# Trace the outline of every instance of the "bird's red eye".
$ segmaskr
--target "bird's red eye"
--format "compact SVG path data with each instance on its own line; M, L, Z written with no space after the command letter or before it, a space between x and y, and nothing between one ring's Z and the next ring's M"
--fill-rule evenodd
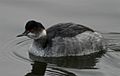
M31 29L28 29L29 32L31 32Z

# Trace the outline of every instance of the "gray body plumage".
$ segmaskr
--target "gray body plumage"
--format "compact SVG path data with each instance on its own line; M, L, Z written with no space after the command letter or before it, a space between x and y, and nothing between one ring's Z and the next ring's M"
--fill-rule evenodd
M43 37L39 38L41 39L35 40L34 40L32 45L31 46L29 50L29 54L36 55L34 56L48 57L52 57L69 56L77 56L90 54L92 53L101 51L106 50L106 44L104 40L104 39L100 33L98 33L91 29L82 25L71 23L59 23L61 24L57 24L51 27L46 30L47 32L47 36ZM43 46L44 44L44 48Z

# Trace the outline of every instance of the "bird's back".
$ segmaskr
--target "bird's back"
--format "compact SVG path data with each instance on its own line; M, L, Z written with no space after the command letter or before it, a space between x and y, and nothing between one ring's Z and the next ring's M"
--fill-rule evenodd
M49 39L51 39L57 37L73 37L86 31L90 31L93 32L95 31L91 29L82 25L73 23L60 23L58 24L57 24L47 29L48 40Z

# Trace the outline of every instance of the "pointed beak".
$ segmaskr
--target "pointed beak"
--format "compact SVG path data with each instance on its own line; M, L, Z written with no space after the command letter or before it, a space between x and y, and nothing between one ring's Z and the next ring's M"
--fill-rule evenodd
M28 36L26 35L30 32L29 31L25 31L25 32L21 34L16 36L17 37Z

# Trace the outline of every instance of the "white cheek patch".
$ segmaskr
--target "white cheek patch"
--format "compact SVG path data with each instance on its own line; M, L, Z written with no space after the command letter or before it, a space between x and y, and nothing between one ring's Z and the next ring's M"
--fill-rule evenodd
M30 36L35 36L35 34L30 32L30 33L27 34Z
M44 30L41 32L36 34L32 33L29 33L27 36L32 39L40 39L38 38L43 37L47 35L46 30Z
M47 35L46 30L44 30L39 34L39 38L43 36L46 36Z

